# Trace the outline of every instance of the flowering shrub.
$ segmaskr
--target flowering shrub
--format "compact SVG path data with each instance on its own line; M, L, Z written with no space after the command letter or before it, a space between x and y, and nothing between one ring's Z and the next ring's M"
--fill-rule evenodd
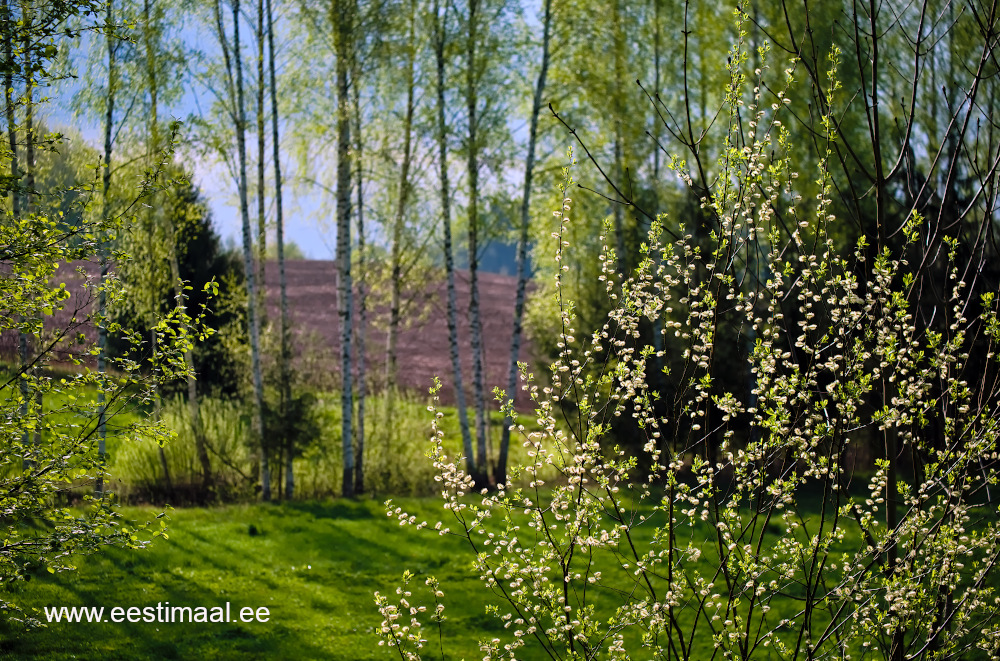
M906 220L899 249L859 241L853 254L843 254L834 240L829 150L818 166L819 198L811 207L796 194L784 91L769 105L762 99L767 67L746 74L745 15L739 11L740 40L730 57L729 126L715 184L701 205L717 222L707 251L682 229L674 241L664 242L666 218L654 223L637 269L621 280L612 248L602 254L604 282L615 306L602 330L578 338L569 305L561 303L561 351L545 387L521 370L542 431L522 435L532 461L512 471L511 482L477 495L460 459L447 456L436 431L432 455L449 520L432 528L468 540L479 576L497 598L491 610L506 634L481 641L483 659L515 658L531 645L533 656L580 659L835 658L938 659L1000 654L999 600L994 575L1000 550L995 484L1000 405L997 377L998 301L992 293L973 296L957 261L957 244L946 239L943 277L923 259L919 213ZM404 586L398 605L377 594L383 641L407 659L418 659L427 642L420 630L426 613ZM615 417L631 417L643 434L639 456L609 445L607 434ZM655 392L650 375L667 355L680 355L681 385L670 393ZM723 327L737 328L747 347L744 365L721 364L717 352ZM945 278L949 297L928 315L919 294L931 278ZM719 373L744 370L746 391L724 388ZM864 442L882 449L872 465L859 464L854 450ZM665 336L662 351L639 340L643 323ZM830 56L828 96L837 94L837 49ZM432 580L434 622L443 618L441 587ZM390 504L401 525L429 526ZM538 473L557 466L560 479L546 485ZM690 185L684 162L674 161L674 171ZM559 214L564 230L571 206L567 197ZM793 83L794 65L784 73L784 90Z
M19 363L0 368L0 585L0 622L32 627L42 623L18 605L17 586L43 570L53 573L72 570L78 558L108 546L139 549L149 544L148 537L165 536L165 520L137 525L121 520L116 495L105 487L112 479L103 445L102 427L121 443L165 443L173 435L162 423L142 414L142 407L151 402L159 386L189 374L183 358L197 339L207 337L203 311L193 316L181 308L154 320L158 338L149 356L139 333L110 321L110 311L117 309L129 292L114 274L100 276L83 264L106 260L117 240L127 232L132 214L87 219L74 227L60 216L34 213L15 214L3 208L0 212L0 332L20 339ZM109 361L112 370L93 370L84 363L103 359L103 349L86 336L102 326L123 337L124 355ZM146 172L132 204L136 205L162 184L163 161ZM60 263L75 265L76 276L85 282L74 297L63 281L67 273L58 271ZM115 263L129 259L125 251L113 250Z

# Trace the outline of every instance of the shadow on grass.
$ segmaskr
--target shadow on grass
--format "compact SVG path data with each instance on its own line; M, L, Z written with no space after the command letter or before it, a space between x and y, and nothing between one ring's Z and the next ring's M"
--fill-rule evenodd
M372 520L375 516L368 502L363 501L341 500L342 501L324 502L294 502L284 503L279 507L309 515L317 519L350 520Z
M55 661L84 658L121 659L334 659L352 660L388 658L373 634L381 619L373 603L373 591L392 592L407 568L419 576L431 572L449 580L449 648L461 657L476 654L477 638L490 626L475 615L482 612L485 596L456 541L406 527L383 515L381 502L351 501L340 503L303 503L178 510L171 513L167 540L158 539L147 551L131 552L110 549L78 561L79 571L53 576L40 574L11 596L45 622L44 606L105 607L107 617L112 607L184 606L213 608L231 602L234 614L239 608L268 606L271 619L265 623L120 622L51 623L40 629L0 628L0 659L43 659ZM149 516L148 508L125 508L124 517L142 519ZM408 504L425 515L437 510L416 500Z

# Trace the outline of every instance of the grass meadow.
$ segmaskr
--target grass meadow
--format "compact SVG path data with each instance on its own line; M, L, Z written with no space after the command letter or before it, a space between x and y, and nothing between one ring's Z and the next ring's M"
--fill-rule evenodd
M449 608L446 633L454 658L471 657L487 622L483 615L484 596L479 581L470 575L468 558L456 542L403 528L385 516L381 503L368 500L175 509L169 512L169 539L158 539L147 549L135 552L112 550L78 560L76 572L35 576L13 595L22 606L39 610L38 617L44 621L44 606L154 606L161 601L177 606L200 606L267 607L271 618L265 623L48 623L34 630L3 632L0 659L72 659L387 659L386 649L378 647L374 629L380 622L372 592L397 584L405 568L420 574L433 573L448 583ZM160 510L150 507L124 508L124 517L140 521L154 517ZM431 516L434 500L410 500L405 505Z
M377 500L314 501L168 510L168 539L157 539L145 550L128 552L112 549L77 561L78 571L52 575L42 573L19 585L13 598L24 607L34 610L44 626L30 630L0 629L0 659L219 659L390 659L398 655L379 645L375 629L381 622L372 595L377 590L392 597L405 569L415 573L413 603L420 601L423 579L431 574L442 581L446 618L440 633L444 652L441 656L434 629L423 630L430 641L424 658L477 659L479 639L500 634L500 623L486 614L487 604L498 603L473 573L469 548L461 539L398 525ZM173 606L222 607L228 600L233 609L267 606L270 618L266 623L46 622L44 607L147 607L168 602ZM393 503L432 523L446 515L436 498L408 498ZM622 604L622 595L610 590L592 596L599 612L610 614ZM122 508L125 518L140 523L153 520L162 509L145 506ZM639 543L649 540L660 518L651 509L640 509L650 517L635 535ZM615 572L613 556L598 557L599 570ZM528 646L517 658L545 659L542 651ZM707 631L695 641L711 657L711 638ZM709 530L692 527L686 534L707 540ZM787 602L790 617L798 607L794 599Z

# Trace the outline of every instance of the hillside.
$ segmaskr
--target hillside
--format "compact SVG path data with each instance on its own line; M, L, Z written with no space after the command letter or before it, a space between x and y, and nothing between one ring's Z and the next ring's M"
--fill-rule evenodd
M290 313L301 365L324 371L333 379L339 371L339 323L337 315L336 266L333 260L298 260L285 263ZM399 382L402 387L426 392L435 376L440 376L443 385L441 395L443 403L453 403L455 398L448 341L446 284L442 273L440 279L427 285L425 290L417 293L423 302L423 313L409 317L398 339ZM505 387L516 285L516 277L480 272L480 298L488 406L494 408L492 391L495 386ZM367 327L367 371L375 384L384 383L386 339L386 313L376 310L375 315L370 312ZM468 271L460 271L455 274L459 315L459 340L462 351L462 367L466 393L471 394L472 358L469 349L469 327L467 311L469 296ZM265 268L269 319L276 324L278 317L278 281L277 262L269 261ZM532 344L526 340L522 343L520 360L533 361ZM517 402L522 409L527 400L523 397Z
M337 315L336 266L332 260L298 260L286 262L289 304L296 349L296 363L310 381L331 388L339 381L339 323ZM399 382L403 388L426 392L436 374L442 381L441 401L450 405L455 399L449 350L446 311L446 286L442 272L440 278L412 297L421 299L420 312L405 320L398 342ZM516 277L481 272L480 285L487 401L489 409L496 408L492 393L494 386L503 387L506 377L516 284ZM91 340L97 339L93 327L85 324L76 328L71 319L83 319L92 304L92 294L84 285L86 279L96 279L99 270L94 263L60 267L58 279L66 284L71 296L62 309L45 321L48 331L74 326L71 336L81 331ZM367 368L369 378L376 388L385 381L386 315L383 310L370 311L367 329ZM462 350L462 368L467 392L471 398L472 359L469 348L468 302L469 298L468 272L459 270L456 278L459 313L459 339ZM276 261L269 261L265 266L269 323L276 325L278 320L278 270ZM0 356L9 361L17 361L17 333L7 330L0 333ZM531 342L522 341L521 360L531 361L533 357ZM527 399L520 397L518 407L526 409ZM76 270L81 265L89 278L84 278ZM73 344L68 349L79 350L84 346Z

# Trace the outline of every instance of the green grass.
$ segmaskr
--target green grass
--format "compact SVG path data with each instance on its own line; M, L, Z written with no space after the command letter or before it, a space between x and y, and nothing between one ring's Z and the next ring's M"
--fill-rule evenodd
M391 592L405 570L438 576L447 584L445 633L453 658L475 657L477 636L484 634L483 589L469 569L469 556L456 541L398 526L376 501L339 501L331 503L302 503L177 510L170 513L169 540L157 539L149 550L134 552L113 550L78 560L78 571L54 576L38 575L11 597L23 607L66 606L145 607L166 601L175 606L220 606L231 601L233 609L266 606L271 614L267 623L52 623L35 630L0 629L0 659L264 659L391 659L386 648L379 648L373 629L382 621L373 603L373 591ZM438 516L437 501L405 501L407 507L430 518ZM156 509L125 508L126 517L142 521L155 515Z
M447 658L478 659L478 638L499 633L500 625L484 613L489 593L472 571L469 549L459 540L399 526L375 500L322 502L181 509L170 512L169 539L157 539L147 551L111 550L79 560L77 572L37 575L10 597L45 622L45 606L104 606L108 615L112 607L171 605L212 608L230 602L232 614L242 607L268 607L271 619L265 623L48 623L45 627L28 631L0 627L0 659L246 659L390 659L391 651L379 647L374 631L381 621L372 598L376 589L396 600L393 593L405 569L416 574L411 602L429 604L421 590L424 577L432 574L441 580L447 619L442 630ZM393 501L408 511L432 522L445 515L436 499L405 499ZM140 523L156 516L156 508L123 508L125 517ZM614 593L597 594L596 605L610 613L621 603ZM543 658L541 650L528 648L518 658ZM641 526L637 535L641 542L649 533Z
M105 607L107 616L113 607L154 607L161 605L214 608L230 602L232 615L244 607L268 607L271 620L261 623L53 622L31 631L0 623L0 659L217 659L322 659L341 660L399 658L378 643L374 630L382 621L372 599L376 589L398 603L394 591L405 569L415 573L411 603L434 607L422 589L425 576L435 575L441 582L447 619L442 627L446 659L479 659L478 639L503 635L500 625L484 611L487 603L497 603L472 571L470 550L461 540L398 525L395 518L387 517L380 502L373 500L339 500L181 509L169 512L169 539L157 539L144 551L111 550L77 560L78 571L55 575L40 573L2 597L30 610L45 623L44 607ZM689 539L701 544L706 554L689 568L704 573L712 568L709 524L679 525L677 544L683 548ZM450 522L437 499L400 499L394 502L421 520ZM623 594L603 588L588 595L602 621L622 604ZM647 521L634 529L633 539L641 549L646 547L655 527L663 523L663 513L639 506ZM595 566L618 586L627 587L609 552L595 554ZM711 638L703 623L693 641L695 658L711 657ZM794 599L771 600L775 618L793 617L802 604ZM159 510L147 507L123 508L125 518L140 523L153 519ZM819 504L805 492L799 504L806 522L815 523ZM779 524L767 527L763 546L768 547L784 534ZM626 642L641 659L638 627L626 631ZM424 628L424 636L432 640L424 659L438 658L435 631ZM518 652L518 659L544 659L542 650L530 646ZM860 533L848 524L846 547L858 545ZM680 613L682 629L688 630L692 623L689 611ZM822 629L827 617L819 612L813 624ZM666 588L663 577L653 580L658 593ZM794 632L787 632L786 643L794 644ZM527 527L522 525L525 542L531 543ZM770 658L763 648L753 658Z
M330 501L171 510L168 540L157 539L147 551L111 551L78 560L78 571L58 575L38 574L11 597L22 607L33 608L44 623L44 606L65 606L144 607L162 604L211 608L231 602L233 614L243 607L268 607L271 619L265 623L50 623L36 630L0 629L0 659L272 659L388 659L394 656L379 644L374 632L381 620L372 600L377 589L396 603L394 592L405 569L416 574L411 602L433 606L423 593L423 578L432 574L441 580L447 617L443 632L447 659L479 658L478 638L500 634L500 625L484 613L490 593L472 572L470 549L459 540L401 526L386 514L378 501ZM438 499L405 499L393 501L422 520L447 519ZM640 510L651 518L635 529L634 540L644 547L663 515L644 506ZM610 615L621 603L621 595L609 590L590 595L599 611ZM123 508L125 517L140 523L153 518L156 508ZM679 537L706 538L710 529L701 524L678 529ZM614 573L611 555L597 558L605 574ZM517 658L542 658L542 651L528 647ZM711 639L706 634L694 642L710 655ZM638 643L638 630L627 634L631 645ZM425 629L425 636L432 639L435 632ZM775 527L772 539L782 533Z

